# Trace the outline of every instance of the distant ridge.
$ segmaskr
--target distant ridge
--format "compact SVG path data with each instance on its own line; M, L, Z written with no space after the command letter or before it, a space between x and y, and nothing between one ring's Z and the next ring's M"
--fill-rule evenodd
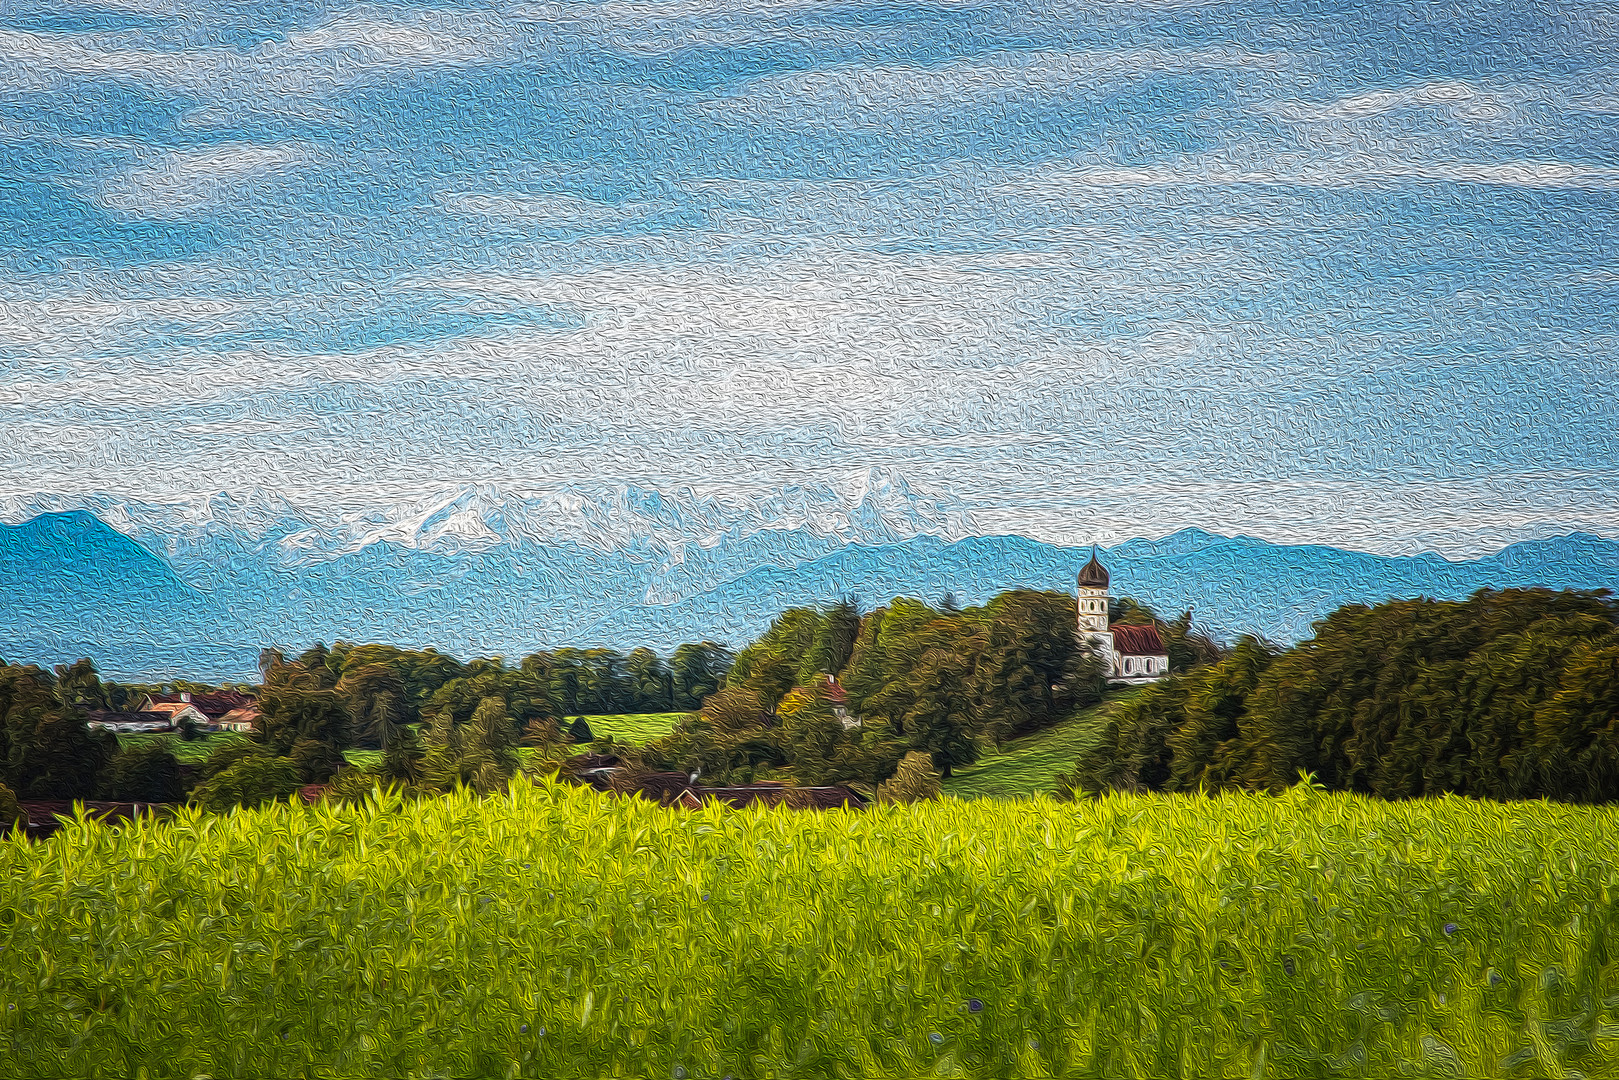
M167 559L83 511L41 515L19 525L0 525L0 656L11 662L59 663L89 654L111 678L253 678L262 645L301 648L315 640L385 641L410 646L430 645L455 655L519 655L557 645L672 648L683 641L710 639L742 645L784 608L857 596L866 610L903 594L936 603L948 592L969 606L1013 587L1072 591L1074 576L1091 551L1014 536L972 536L958 541L921 533L885 543L846 543L791 529L763 530L741 539L718 560L699 547L675 562L636 543L587 547L575 542L509 543L480 549L404 546L385 538L315 561L287 561L265 546L225 545L214 571L191 551L186 582ZM1283 644L1309 635L1310 623L1347 602L1375 603L1398 595L1461 598L1483 587L1619 588L1619 543L1584 533L1518 543L1481 559L1452 562L1432 553L1394 558L1318 545L1282 545L1191 528L1155 540L1133 539L1102 551L1116 595L1133 595L1169 618L1190 607L1198 623L1219 638L1254 632Z

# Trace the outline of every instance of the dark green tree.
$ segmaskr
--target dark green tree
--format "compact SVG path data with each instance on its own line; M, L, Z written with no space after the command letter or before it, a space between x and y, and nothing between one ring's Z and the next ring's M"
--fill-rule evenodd
M259 739L278 756L289 756L294 744L301 739L324 743L339 752L353 745L352 720L347 697L333 688L311 689L282 684L265 690L259 697Z
M23 799L65 800L94 799L101 774L117 750L117 738L107 731L90 731L84 713L58 705L52 688L44 689L43 700L32 694L23 694L5 714L7 753L3 780Z
M670 660L670 669L673 688L673 710L692 711L702 707L705 699L723 687L734 660L733 654L722 646L712 642L682 644L676 649Z
M808 649L802 656L797 675L797 685L808 686L818 674L837 676L849 661L859 632L861 619L853 599L844 599L821 614Z
M354 745L361 748L385 750L407 720L405 683L398 666L378 661L347 669L335 688L346 700L353 727Z
M288 755L303 784L326 784L347 764L343 754L328 742L302 736L294 742Z
M180 803L185 799L184 785L178 760L166 740L156 740L146 745L121 749L110 760L102 778L101 797L111 801L129 802Z
M191 801L212 812L225 812L239 806L249 808L288 797L299 789L303 782L291 760L262 753L252 753L240 758L226 769L197 785L191 794Z
M632 712L666 712L674 709L674 682L668 666L649 648L641 647L631 651L626 663L626 673L632 698Z
M1563 673L1562 686L1550 700L1536 710L1534 721L1535 741L1546 774L1544 782L1549 794L1575 802L1604 803L1619 800L1619 640L1612 644L1594 645L1571 657Z
M109 708L108 696L92 661L87 658L82 658L69 665L56 665L56 681L57 699L63 707L82 711L101 710Z
M980 751L975 734L978 726L969 681L973 676L972 658L952 650L934 649L922 655L911 677L914 681L915 694L904 723L906 738L910 746L930 754L934 765L944 779L950 779L954 769L977 762Z

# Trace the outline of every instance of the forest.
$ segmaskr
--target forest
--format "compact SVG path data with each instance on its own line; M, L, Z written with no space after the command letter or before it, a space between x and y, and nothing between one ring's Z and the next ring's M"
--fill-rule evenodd
M1448 794L1500 800L1543 799L1601 804L1619 799L1619 604L1608 593L1537 590L1480 591L1462 602L1413 599L1343 607L1315 625L1312 638L1284 651L1247 637L1217 662L1147 688L1111 718L1106 733L1061 784L1065 796L1110 790L1176 792L1233 789L1278 792L1308 773L1321 788L1398 799Z
M1065 720L1077 709L1099 702L1107 689L1101 663L1078 642L1076 598L1062 593L1015 590L1001 594L980 607L958 608L947 595L937 607L902 597L863 615L850 599L823 609L801 608L785 611L762 637L739 652L724 687L667 737L616 752L634 765L649 771L673 769L695 772L720 784L784 775L806 784L856 782L873 785L893 776L907 753L921 753L943 779L1009 740ZM1191 629L1190 612L1166 625L1145 606L1125 597L1112 607L1115 624L1158 622L1170 650L1173 671L1217 660L1219 647Z

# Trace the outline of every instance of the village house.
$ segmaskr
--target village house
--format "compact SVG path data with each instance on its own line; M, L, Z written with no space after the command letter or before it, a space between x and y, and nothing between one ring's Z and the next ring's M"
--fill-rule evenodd
M838 682L835 675L824 675L826 686L826 696L831 705L833 714L840 722L846 731L862 726L861 718L850 713L847 708L847 696L845 690Z
M177 726L184 717L189 717L210 731L251 732L257 715L256 701L251 695L233 690L222 690L205 693L180 692L172 694L145 695L142 708L150 711L163 712L173 716Z
M171 732L175 730L175 722L166 712L138 711L91 710L88 714L87 724L89 728L127 734Z
M213 730L225 732L251 733L254 729L258 714L257 706L249 706L245 708L236 709L222 715L212 725Z
M188 720L202 729L208 729L210 725L209 717L188 703L157 702L148 704L144 711L167 717L171 728L177 728Z

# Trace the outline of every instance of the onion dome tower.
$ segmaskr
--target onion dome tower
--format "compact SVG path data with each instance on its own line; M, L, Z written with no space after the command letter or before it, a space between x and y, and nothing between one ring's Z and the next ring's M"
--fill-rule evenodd
M1078 633L1082 641L1089 643L1104 663L1108 674L1113 674L1116 663L1114 638L1109 629L1109 575L1098 559L1094 544L1091 559L1079 572L1077 578Z

